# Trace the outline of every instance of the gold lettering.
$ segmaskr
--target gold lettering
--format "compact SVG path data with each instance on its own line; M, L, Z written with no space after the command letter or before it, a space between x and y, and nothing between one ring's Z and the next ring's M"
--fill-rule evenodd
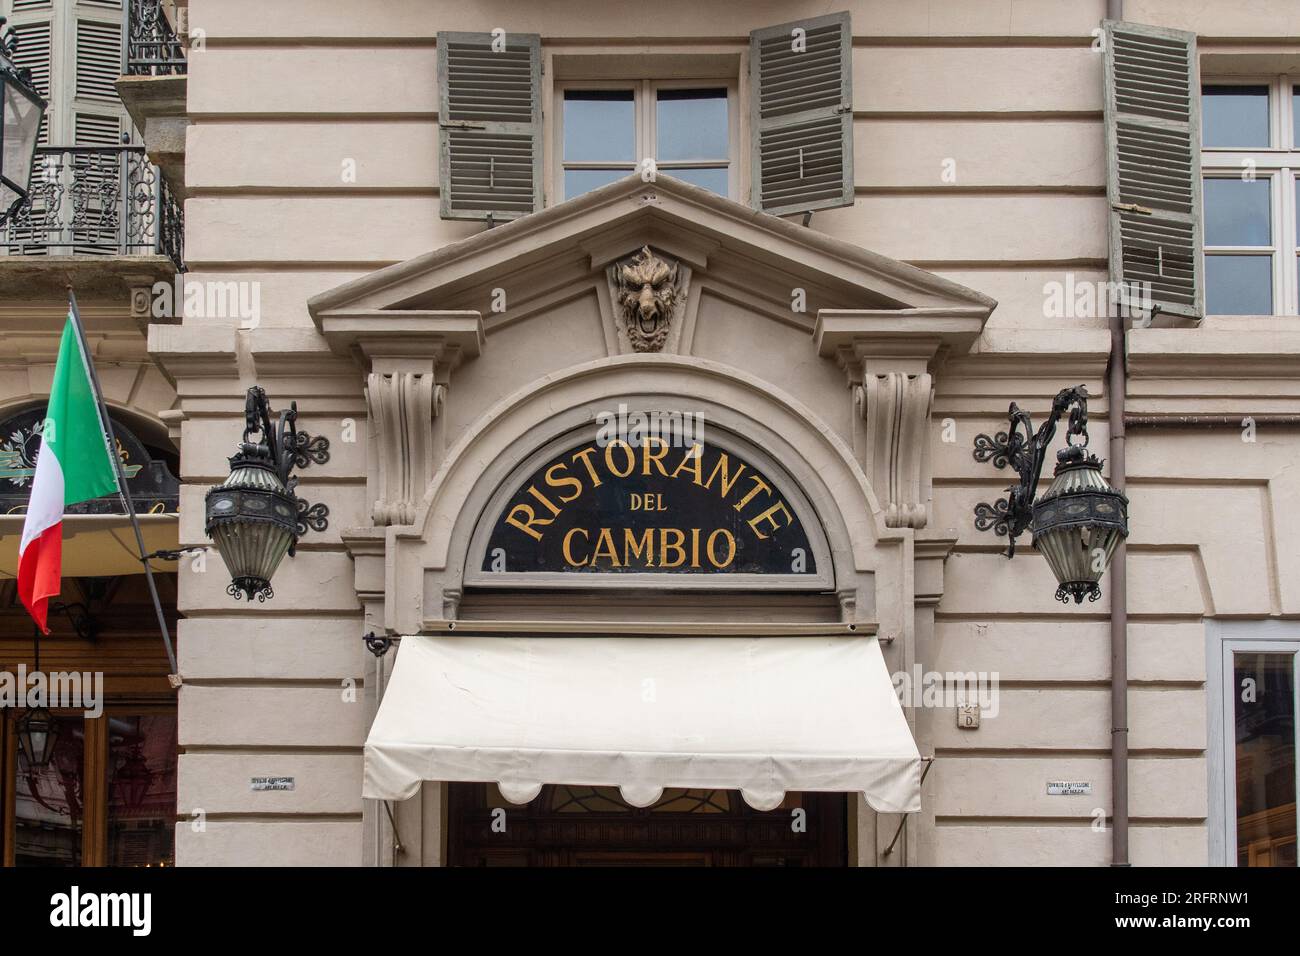
M778 511L784 514L786 519L785 525L789 525L794 521L784 502L779 501L763 512L748 521L750 528L759 539L766 539L770 536L760 531L757 526L761 522L766 521L774 532L783 526L776 522L774 516Z
M706 552L713 567L719 569L729 566L734 559L736 548L735 539L727 529L721 528L711 533L706 543ZM719 562L715 552L715 541L719 535L725 536L727 547L726 557Z
M548 486L555 488L570 486L575 489L571 495L560 495L560 501L564 503L572 501L580 496L583 490L582 482L573 476L554 477L557 471L567 470L567 464L560 462L551 466L546 472L545 478Z
M752 475L750 480L754 482L754 488L743 498L735 506L735 510L740 511L762 490L770 494L772 489L757 475Z
M691 528L691 568L700 568L699 559L699 544L700 528Z
M654 436L645 438L642 445L643 453L642 473L645 477L650 475L650 466L653 461L662 477L668 477L661 460L667 453L669 449L668 443L661 437ZM657 443L659 447L658 455L651 452L651 443Z
M635 456L633 450L626 442L616 439L607 445L605 451L605 463L609 472L619 478L627 478L635 468ZM621 447L625 452L627 465L625 470L621 472L613 466L613 450L617 447Z
M537 517L533 508L529 505L521 503L514 506L507 515L506 522L529 535L539 541L542 541L542 533L534 530L531 525L550 525L554 519L545 519ZM525 516L521 521L516 515L521 513Z
M701 467L703 448L702 444L696 443L690 448L686 450L680 463L670 477L675 480L684 470L693 474L695 484L702 485Z
M573 528L566 533L563 540L563 557L568 565L578 567L587 565L587 558L579 561L572 555L571 548L571 540L575 534L581 534L585 539L589 540L589 534L584 528Z
M575 453L571 456L571 460L580 460L586 468L591 479L594 487L599 487L602 482L590 461L590 456L596 452L596 446L589 446Z
M546 506L553 516L558 516L561 510L558 506L554 505L547 497L537 490L535 486L530 485L526 491L545 506Z
M674 528L660 528L660 567L667 568L673 568L678 567L686 561L686 554L682 546L685 540L685 535L681 530ZM670 561L668 555L670 550L675 552L677 557ZM675 540L671 543L667 540L670 534L675 536Z
M702 487L710 490L714 479L721 471L722 477L720 495L725 499L729 494L731 489L747 466L742 463L733 478L730 473L730 463L729 456L724 453L720 453L718 461L709 477Z
M593 566L599 558L608 558L613 567L621 567L615 548L613 538L609 528L601 528L598 537L597 543L591 557L591 562Z
M638 542L631 528L624 528L624 565L632 566L633 560L641 561L643 552L646 555L642 566L649 567L654 567L653 529L646 528Z

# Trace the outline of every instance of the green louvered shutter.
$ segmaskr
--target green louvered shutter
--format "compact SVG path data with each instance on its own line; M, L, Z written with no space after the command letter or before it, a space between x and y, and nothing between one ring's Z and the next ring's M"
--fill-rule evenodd
M1107 192L1110 205L1109 256L1111 281L1128 285L1149 283L1152 299L1162 312L1199 319L1203 314L1202 242L1199 85L1195 34L1134 23L1105 21L1105 124L1107 147Z
M750 74L752 157L752 206L776 215L853 205L852 33L849 14L845 12L769 27L750 33Z
M540 37L534 34L506 34L502 48L494 50L491 33L439 32L437 39L439 98L439 154L441 217L449 219L507 220L528 214L542 207L541 74Z

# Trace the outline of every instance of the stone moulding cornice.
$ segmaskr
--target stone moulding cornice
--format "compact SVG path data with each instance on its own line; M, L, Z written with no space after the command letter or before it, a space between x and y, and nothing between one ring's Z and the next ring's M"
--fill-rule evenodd
M211 325L150 325L148 332L148 352L174 387L182 378L239 378L237 332L233 326Z
M1131 329L1127 334L1127 366L1130 376L1136 378L1205 378L1294 379L1300 376L1300 331L1292 330L1266 331L1258 329L1243 330L1198 328L1184 329L1151 329Z
M937 607L943 593L943 566L958 542L957 528L917 531L914 541L914 562L916 566L914 593L915 603L919 606Z
M447 364L453 367L463 360L481 355L485 340L481 313L473 311L339 309L318 312L312 315L319 330L334 352L356 358L365 369L370 369L376 358L417 357L430 360L436 365Z
M855 381L865 360L919 359L929 365L941 351L951 355L965 355L982 332L992 309L979 306L968 307L853 310L819 310L813 334L818 355L838 361Z

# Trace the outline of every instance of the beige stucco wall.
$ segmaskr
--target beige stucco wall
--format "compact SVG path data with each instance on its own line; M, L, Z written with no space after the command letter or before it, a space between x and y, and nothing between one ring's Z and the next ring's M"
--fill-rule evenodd
M206 319L158 333L159 357L179 379L185 481L182 543L200 543L203 488L223 476L242 414L242 388L259 381L277 406L296 397L303 427L332 439L332 461L304 472L300 493L330 505L332 525L278 571L274 604L247 609L229 602L220 574L181 574L181 816L202 810L206 826L178 825L179 863L361 863L363 832L359 779L367 694L348 692L366 673L352 563L338 532L368 523L366 414L359 368L329 353L306 310L308 297L484 229L438 218L435 34L439 29L541 32L547 52L591 52L591 40L631 55L690 48L746 56L747 30L825 11L825 3L615 3L596 10L585 0L521 4L386 0L359 7L348 0L191 0L189 24L204 40L190 55L186 224L190 279L259 282L263 317L254 331ZM1084 382L1092 393L1092 447L1105 449L1105 320L1043 318L1043 283L1104 279L1107 255L1100 56L1090 48L1102 1L844 2L854 17L855 206L816 214L810 228L931 270L1000 301L974 354L939 371L931 439L935 497L929 528L956 536L933 632L917 635L916 657L927 669L1000 672L1002 713L975 731L959 731L949 709L917 714L918 742L941 756L926 783L917 861L938 864L1109 862L1110 833L1092 828L1095 808L1109 809L1109 651L1105 601L1080 608L1055 604L1047 565L1029 551L1008 563L970 521L974 502L993 499L1009 479L969 455L975 433L997 431L1011 399L1040 414L1058 387ZM1266 433L1244 446L1235 432L1142 432L1129 435L1133 862L1140 864L1206 862L1204 616L1294 616L1300 609L1295 480L1286 473L1300 448L1296 432ZM1155 357L1134 365L1130 411L1235 414L1297 410L1294 377L1284 364L1219 363L1219 352L1240 350L1239 325L1220 319L1197 329L1131 332L1131 346ZM536 376L603 355L596 302L580 298L489 336L482 357L457 369L443 423L447 445L474 424L478 411ZM724 299L703 299L699 353L779 383L851 438L851 411L842 373L796 327L763 321ZM1200 31L1203 52L1260 38L1297 55L1294 4L1127 0L1128 18ZM248 776L296 775L293 793L249 794ZM1045 797L1046 779L1090 779L1091 797ZM1259 329L1261 354L1295 347ZM944 160L956 160L956 183L943 182ZM956 442L944 443L941 424L956 421ZM1296 329L1296 319L1277 319L1267 329ZM341 176L346 161L356 161L355 182Z

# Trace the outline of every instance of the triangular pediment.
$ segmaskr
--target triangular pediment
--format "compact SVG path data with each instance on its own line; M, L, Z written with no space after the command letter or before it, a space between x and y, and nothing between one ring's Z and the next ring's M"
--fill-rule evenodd
M347 327L351 336L374 312L403 313L413 317L434 312L488 313L493 292L506 289L512 310L531 300L562 297L571 284L601 280L605 267L646 245L725 285L729 283L754 307L789 314L794 290L802 290L810 317L823 311L862 310L899 313L899 319L911 312L965 316L981 326L997 303L982 294L908 264L872 252L791 221L767 214L665 175L649 184L632 175L593 192L364 276L313 298L308 306L319 327L332 340L331 329Z

